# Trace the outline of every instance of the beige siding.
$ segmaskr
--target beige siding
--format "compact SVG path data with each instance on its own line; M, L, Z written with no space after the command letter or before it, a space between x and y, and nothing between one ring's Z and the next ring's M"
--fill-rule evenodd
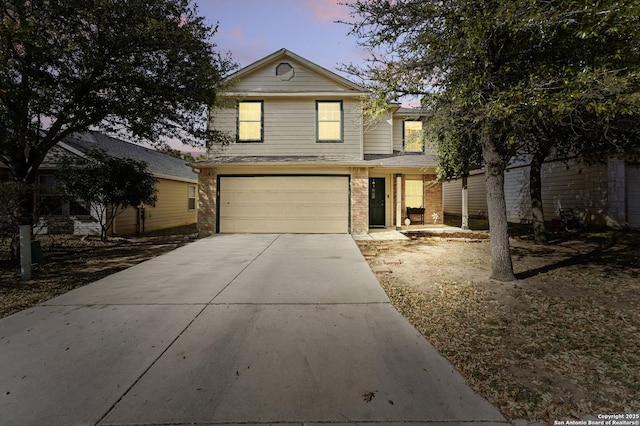
M320 155L346 155L356 157L361 157L362 131L362 122L361 105L358 100L348 99L343 100L344 124L344 141L339 143L316 143L316 98L264 98L264 141L260 143L233 143L225 148L213 147L211 154L250 156L279 155L315 156ZM217 129L228 132L235 140L237 112L235 109L216 110L212 115L213 125Z
M238 81L231 90L237 92L253 92L257 91L278 92L313 92L336 91L347 91L344 85L318 74L299 63L289 58L282 59L282 61L278 60L265 65L261 68L253 71ZM275 70L277 65L283 61L294 67L294 77L287 81L280 80L276 75Z
M158 194L158 198L155 206L145 206L145 215L144 230L145 232L193 224L197 222L197 209L188 210L188 185L197 186L197 183L190 183L165 179L159 179L157 184ZM122 235L132 234L136 233L136 208L132 207L126 209L116 217L115 229L115 233Z
M395 118L393 121L393 130L392 134L393 140L393 151L403 151L403 119Z
M366 126L364 133L364 154L389 154L393 153L392 136L393 125L389 123L392 114L388 113L376 122Z

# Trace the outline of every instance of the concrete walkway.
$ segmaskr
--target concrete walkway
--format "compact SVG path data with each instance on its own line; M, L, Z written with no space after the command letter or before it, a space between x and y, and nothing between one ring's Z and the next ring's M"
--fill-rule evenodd
M464 230L461 228L442 225L432 225L428 226L412 225L409 227L403 227L400 231L393 228L370 229L368 233L366 234L353 235L354 240L358 241L375 240L383 241L386 240L410 240L404 233L408 231L413 232L418 232L422 231L436 234L451 233L471 233L471 230Z
M392 306L349 235L226 235L200 240L38 306L0 320L0 425L264 424L439 424L455 425L464 423L507 424L498 411L466 386L462 378Z

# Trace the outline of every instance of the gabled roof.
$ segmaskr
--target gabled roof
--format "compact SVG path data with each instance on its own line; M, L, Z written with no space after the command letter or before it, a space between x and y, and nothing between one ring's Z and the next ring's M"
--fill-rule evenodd
M188 180L197 181L197 175L187 163L185 160L167 155L160 152L94 131L87 131L89 132L76 133L66 138L58 145L62 148L75 153L87 153L92 150L103 150L109 155L120 158L127 158L146 162L149 170L153 174L157 176L176 178L182 180Z
M245 67L234 73L229 75L226 79L231 80L241 78L273 62L286 58L290 58L302 64L315 72L348 88L353 91L365 93L369 93L369 90L347 79L296 54L284 48L283 48Z

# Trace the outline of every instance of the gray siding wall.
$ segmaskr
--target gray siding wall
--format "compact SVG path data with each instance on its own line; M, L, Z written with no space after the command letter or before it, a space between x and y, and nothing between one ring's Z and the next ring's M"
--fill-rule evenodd
M392 141L392 136L393 126L388 121L391 117L391 113L387 113L380 119L377 122L365 125L364 136L364 154L391 154L393 150Z
M316 143L316 101L321 99L309 98L287 98L267 97L262 99L256 98L247 98L247 100L264 100L264 143L234 143L222 149L218 146L211 147L210 153L219 155L248 156L290 155L303 156L326 155L343 155L362 159L362 146L363 132L361 103L356 99L343 99L344 123L344 141L339 143ZM217 129L225 131L235 139L237 122L237 109L221 109L212 112L210 125ZM340 100L332 98L329 100Z
M462 202L461 193L461 180L453 180L451 181L446 181L442 183L443 199L443 209L444 213L460 215L462 214L462 210L461 206Z
M581 165L571 161L568 166L561 162L553 162L544 164L542 174L542 186L543 208L546 220L559 219L559 208L572 208L587 224L609 224L608 213L610 202L608 192L609 187L608 176L611 166L606 164L590 166ZM531 221L531 205L529 191L529 166L508 169L505 175L505 197L508 221L517 223ZM484 185L484 176L481 174L468 177L469 197L469 214L473 216L481 212L486 216L486 191ZM444 211L448 213L461 214L461 179L443 183L443 197Z
M559 218L559 208L572 208L580 215L586 223L605 224L608 207L608 168L606 164L590 166L580 165L573 162L569 163L569 169L564 163L558 162L545 164L542 175L543 189L543 205L546 220Z
M475 216L486 217L487 213L486 195L484 177L483 173L470 175L467 181L469 209L468 211L470 216ZM462 179L443 182L443 212L459 215L462 215Z
M531 215L529 189L529 167L523 167L507 169L505 173L505 181L504 185L506 206L507 210L507 221L515 223L526 222L531 219ZM486 189L483 188L484 192L486 195ZM544 196L544 188L543 190L543 198Z
M633 164L627 163L625 167L625 181L626 183L625 188L627 204L626 206L625 213L626 220L629 227L640 229L640 164Z

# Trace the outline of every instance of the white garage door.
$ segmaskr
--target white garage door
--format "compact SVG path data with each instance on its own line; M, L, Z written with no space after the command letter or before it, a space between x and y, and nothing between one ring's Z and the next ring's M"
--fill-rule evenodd
M245 177L228 177L220 176L219 219L219 231L225 233L349 233L349 179L345 176L267 176Z
M628 165L625 166L626 172L627 205L627 220L629 227L636 228L640 228L640 165Z

